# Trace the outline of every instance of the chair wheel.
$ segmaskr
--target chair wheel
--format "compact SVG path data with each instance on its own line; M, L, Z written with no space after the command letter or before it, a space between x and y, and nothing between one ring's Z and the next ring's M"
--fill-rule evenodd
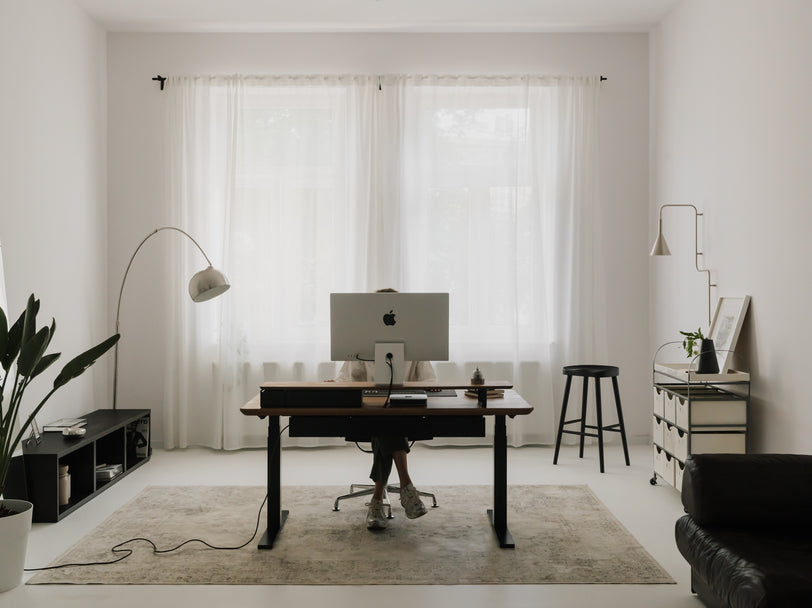
M650 484L653 485L657 485L657 482L656 475L650 479Z

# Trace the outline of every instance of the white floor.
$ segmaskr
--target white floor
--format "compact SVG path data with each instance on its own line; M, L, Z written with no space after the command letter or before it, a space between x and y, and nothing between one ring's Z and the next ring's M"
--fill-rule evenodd
M689 570L674 543L674 522L683 512L677 491L663 485L651 486L652 460L649 445L631 445L632 467L624 466L619 444L607 446L607 473L599 474L596 447L588 448L586 458L578 460L576 447L564 447L558 465L552 466L553 448L511 448L508 453L508 479L510 484L588 484L601 500L676 581L677 585L547 585L465 586L103 586L23 585L0 596L1 608L23 607L32 608L115 606L122 608L197 606L328 606L335 608L382 605L394 608L429 604L489 608L493 606L616 607L698 608L703 605L690 593ZM34 524L29 543L26 567L45 566L148 485L207 485L230 484L265 485L265 451L220 452L197 449L170 452L155 450L151 461L58 523ZM282 453L283 485L337 485L351 481L363 481L368 473L369 457L350 445L338 448L288 449ZM417 445L410 456L410 470L416 485L490 484L492 480L492 450L485 448L440 448ZM366 533L359 518L359 534ZM326 505L325 517L330 515L330 505Z

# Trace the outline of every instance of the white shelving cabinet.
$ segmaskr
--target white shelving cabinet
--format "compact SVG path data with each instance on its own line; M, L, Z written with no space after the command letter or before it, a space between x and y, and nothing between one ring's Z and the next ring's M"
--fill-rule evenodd
M652 443L654 470L650 483L655 486L658 479L681 491L684 463L689 455L701 453L746 453L750 395L750 376L748 372L735 371L713 374L698 374L690 364L660 364L655 359L653 370L653 400L652 413L653 439Z

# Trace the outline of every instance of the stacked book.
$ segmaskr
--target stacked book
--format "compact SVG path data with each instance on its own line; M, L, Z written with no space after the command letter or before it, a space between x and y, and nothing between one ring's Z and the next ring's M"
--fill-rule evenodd
M123 468L122 464L114 464L110 465L102 464L95 467L96 481L99 482L107 482L123 472Z
M43 426L43 432L61 432L65 429L73 427L82 427L86 424L86 420L83 418L63 418L47 424Z
M504 398L504 389L487 389L487 399ZM465 391L465 396L472 398L478 398L479 389L473 388Z

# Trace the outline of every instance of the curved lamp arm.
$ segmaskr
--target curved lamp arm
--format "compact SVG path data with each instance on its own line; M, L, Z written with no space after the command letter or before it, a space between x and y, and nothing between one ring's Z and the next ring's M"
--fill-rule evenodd
M659 214L659 220L657 237L650 253L651 256L670 255L670 251L665 241L662 231L662 225L663 209L667 207L688 207L693 209L695 216L695 265L697 272L706 273L708 289L708 323L711 324L711 287L717 287L716 283L711 283L710 269L701 269L699 266L699 256L704 255L698 248L698 217L703 215L693 204L665 204L660 207Z
M141 248L149 239L160 231L167 230L174 230L188 237L200 251L208 263L208 267L195 274L189 282L189 294L193 301L202 302L220 295L229 289L230 285L224 274L213 267L210 260L202 248L193 237L183 230L172 226L159 227L146 236L137 247L131 257L125 271L120 288L116 312L115 332L119 334L120 309L124 287L129 271L136 256ZM118 343L115 344L114 356L113 409L116 409L117 399L118 353Z

